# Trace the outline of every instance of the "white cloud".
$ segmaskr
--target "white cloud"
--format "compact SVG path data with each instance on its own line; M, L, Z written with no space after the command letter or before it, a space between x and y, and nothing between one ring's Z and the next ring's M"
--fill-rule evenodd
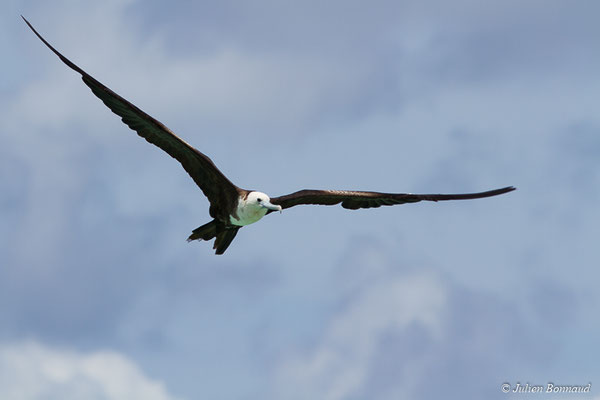
M113 351L96 351L87 353L55 348L34 341L0 345L0 398L15 400L59 399L64 400L76 399L129 400L173 400L176 398L168 394L163 384L152 380L145 376L136 364L123 355Z
M333 317L326 332L317 347L308 354L296 355L284 362L280 371L276 398L318 398L330 400L349 398L361 390L369 377L371 364L383 337L391 332L398 332L413 324L422 325L433 338L440 336L440 320L446 304L446 290L437 278L424 274L409 276L398 276L394 279L381 281L371 285L362 293L352 298L351 303L342 311Z

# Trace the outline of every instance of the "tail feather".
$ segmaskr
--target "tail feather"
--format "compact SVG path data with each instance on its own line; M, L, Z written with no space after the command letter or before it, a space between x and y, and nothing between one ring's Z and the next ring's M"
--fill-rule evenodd
M218 233L214 244L213 249L216 249L216 254L220 255L224 253L235 237L240 227L235 227L231 228L227 228L222 231Z
M193 230L192 234L188 237L187 241L189 242L195 240L203 240L207 241L213 239L217 234L217 222L218 221L214 220Z
M216 237L213 248L219 255L224 253L235 237L240 227L236 227L226 226L216 220L214 220L193 230L192 234L187 239L188 242L195 240L203 240L208 241Z

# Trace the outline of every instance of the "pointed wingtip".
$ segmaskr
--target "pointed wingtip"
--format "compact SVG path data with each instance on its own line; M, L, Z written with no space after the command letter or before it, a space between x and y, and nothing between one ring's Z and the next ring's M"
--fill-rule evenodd
M481 193L482 195L486 195L483 197L488 197L495 196L511 192L512 191L516 190L516 187L512 186L508 186L506 187L500 188Z
M20 17L21 15L21 17L28 26L32 29L33 29L33 28L30 22L21 14Z
M56 53L56 50L41 36L27 19L22 15L21 16L21 17L24 21L34 33L40 39L54 52Z
M497 189L489 191L490 192L483 192L488 196L484 196L487 197L495 196L508 193L513 191L516 190L516 187L512 186L508 186L506 187Z

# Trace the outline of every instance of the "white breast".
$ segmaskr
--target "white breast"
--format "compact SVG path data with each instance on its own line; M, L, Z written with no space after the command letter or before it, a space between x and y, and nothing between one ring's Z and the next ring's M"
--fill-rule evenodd
M266 215L268 210L263 207L253 203L249 203L244 199L240 198L236 210L237 214L237 218L230 216L230 222L235 225L239 226L243 226L251 224L259 220Z

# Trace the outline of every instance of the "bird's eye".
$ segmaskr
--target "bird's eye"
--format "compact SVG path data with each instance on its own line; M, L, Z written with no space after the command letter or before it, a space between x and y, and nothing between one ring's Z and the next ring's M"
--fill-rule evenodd
M262 202L262 200L263 199L259 198L257 200L258 203Z

